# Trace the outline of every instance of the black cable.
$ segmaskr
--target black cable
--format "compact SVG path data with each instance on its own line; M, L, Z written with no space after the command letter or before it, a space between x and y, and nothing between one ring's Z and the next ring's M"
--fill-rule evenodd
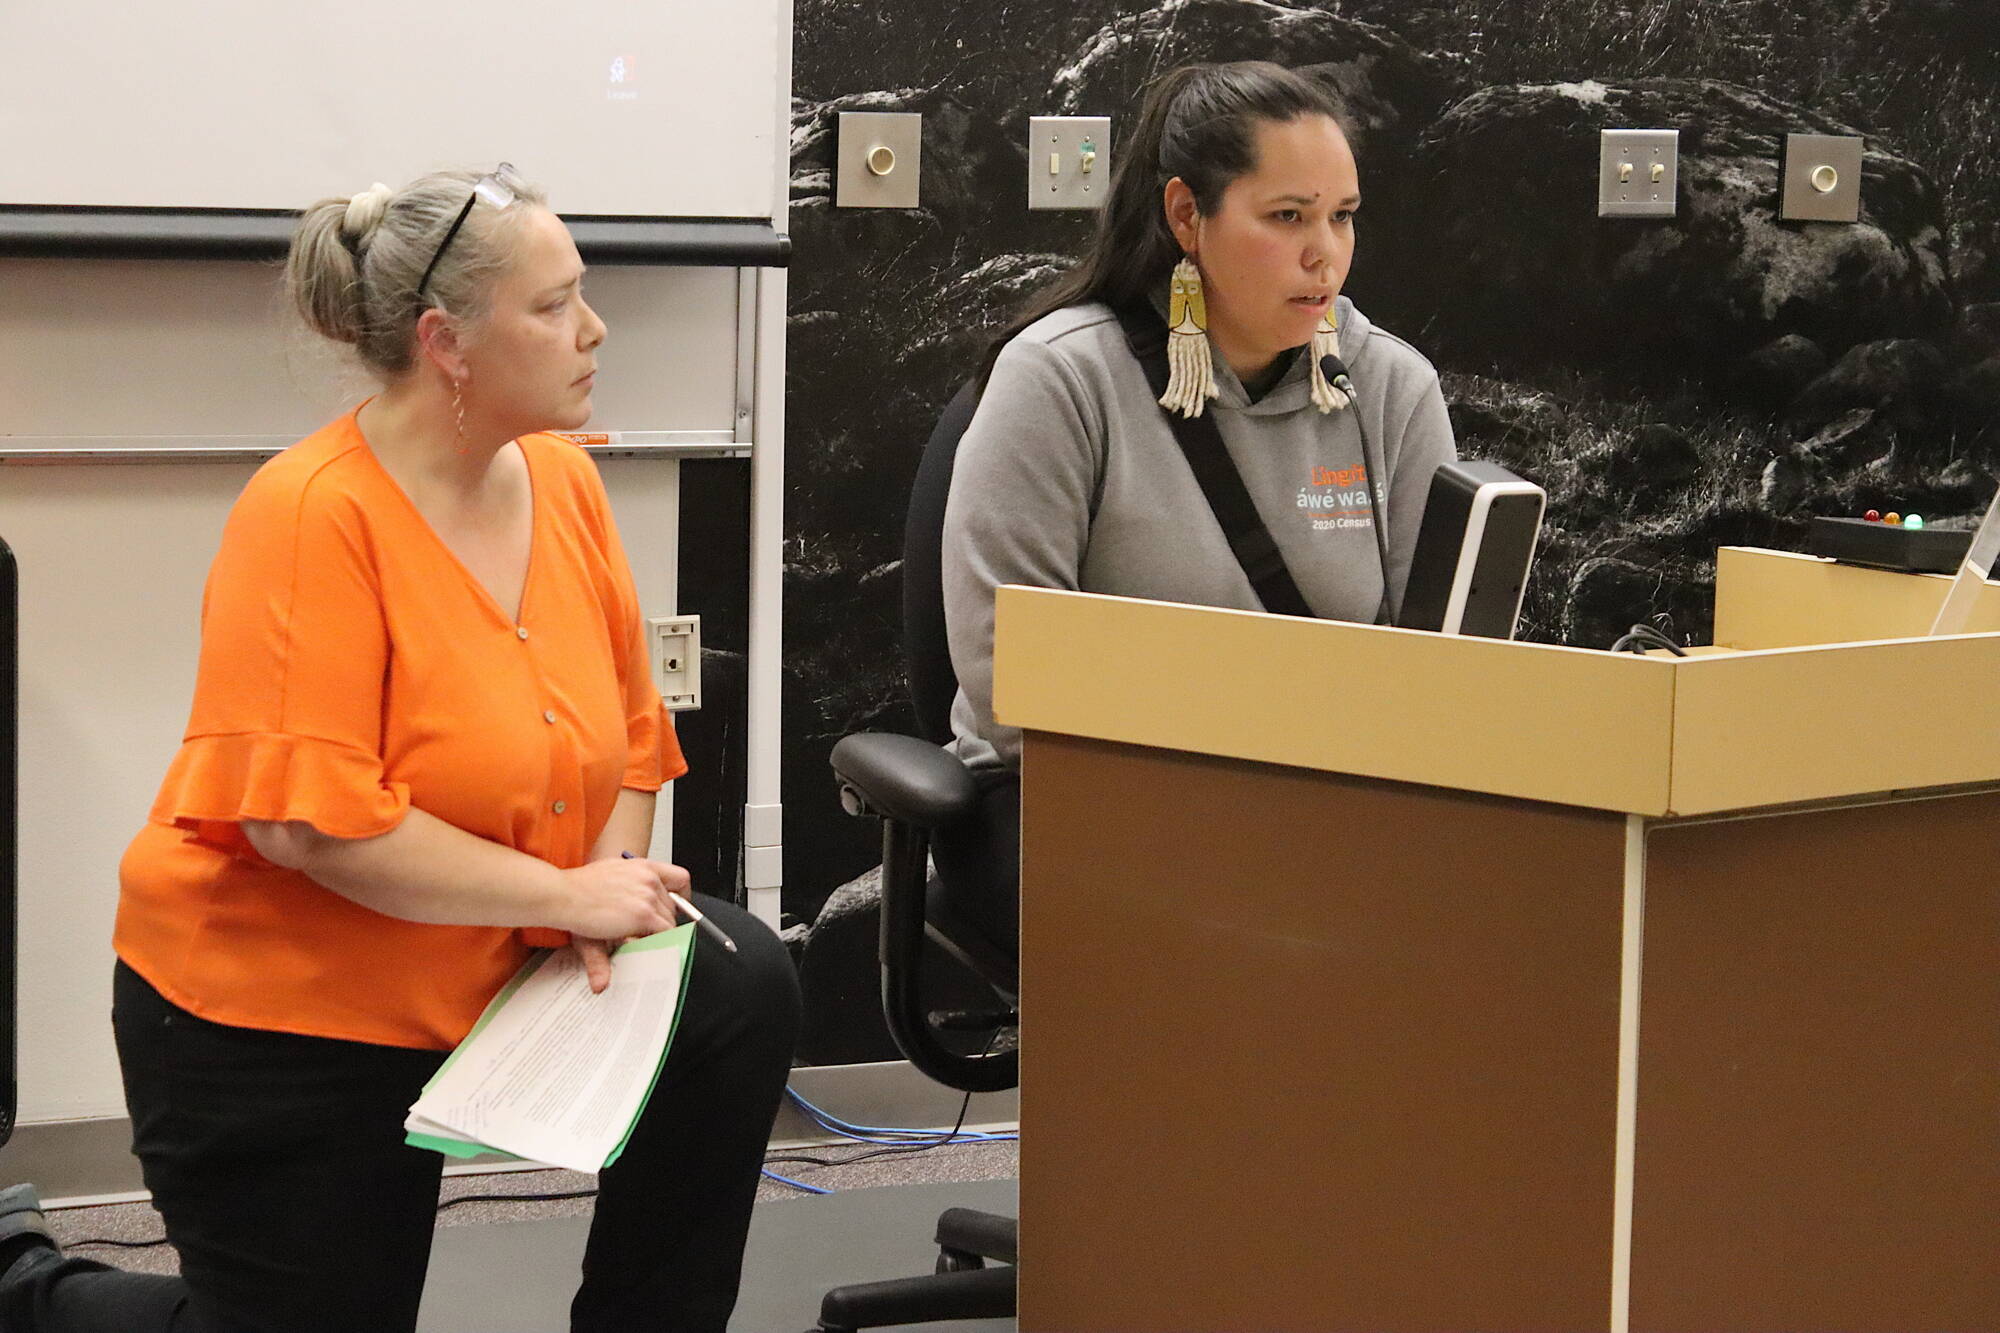
M438 1212L463 1204L474 1203L543 1202L567 1201L594 1197L598 1192L595 1188L565 1192L483 1195L469 1194L442 1201L436 1206Z
M969 1111L970 1092L962 1100L960 1111L952 1129L937 1137L908 1143L882 1146L841 1158L823 1158L801 1154L766 1155L765 1163L798 1163L829 1167L845 1166L873 1158L890 1155L905 1155L929 1150L952 1143L960 1132Z
M960 1132L968 1115L972 1093L968 1090L962 1098L960 1109L951 1129L937 1138L879 1147L841 1158L823 1158L802 1154L766 1155L765 1166L775 1163L796 1163L826 1167L837 1167L849 1165L873 1158L892 1155L905 1155L927 1151L952 1143ZM1001 1029L996 1029L990 1036L980 1055L989 1055L1001 1037Z
M1322 372L1332 384L1345 392L1349 399L1349 409L1360 437L1364 479L1374 525L1379 564L1383 582L1383 595L1374 623L1381 625L1393 624L1397 609L1392 606L1387 535L1380 499L1377 493L1377 476L1370 458L1370 438L1362 419L1356 390L1343 362L1337 357L1322 357Z
M1357 397L1353 394L1349 380L1350 403L1356 425L1361 437L1365 482L1374 524L1379 566L1383 580L1383 597L1375 623L1383 625L1393 624L1397 610L1392 601L1386 524L1378 494L1376 475L1368 459L1370 440L1362 421Z
M1686 657L1687 653L1666 634L1652 625L1641 623L1630 626L1628 632L1613 643L1608 651L1642 654L1649 649L1664 649L1678 657Z
M906 1143L884 1145L860 1151L845 1157L819 1157L801 1153L779 1153L769 1155L764 1159L766 1163L800 1163L828 1167L838 1167L885 1155L898 1155L926 1151L952 1142L956 1133L955 1129L951 1134L936 1138Z

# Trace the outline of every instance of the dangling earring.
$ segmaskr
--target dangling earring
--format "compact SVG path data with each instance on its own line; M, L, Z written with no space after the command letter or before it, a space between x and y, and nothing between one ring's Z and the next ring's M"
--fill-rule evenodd
M1312 335L1310 348L1311 394L1312 400L1322 414L1338 408L1347 408L1350 403L1349 395L1328 381L1322 368L1322 360L1329 356L1339 359L1340 355L1335 308L1331 303Z
M464 422L465 413L462 390L463 381L454 378L452 382L452 399L456 423L456 452L461 455L469 454L469 444L466 438Z
M1201 274L1190 258L1184 257L1173 270L1170 287L1167 348L1170 376L1165 394L1158 400L1163 407L1189 418L1201 416L1207 400L1217 396L1207 332L1207 319Z

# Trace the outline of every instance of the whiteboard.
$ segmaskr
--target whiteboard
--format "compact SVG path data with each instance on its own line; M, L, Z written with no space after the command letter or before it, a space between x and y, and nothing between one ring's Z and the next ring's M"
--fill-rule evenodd
M0 205L296 210L324 196L353 194L378 179L396 185L437 167L482 167L504 159L549 190L551 206L565 215L770 218L778 206L781 63L789 68L789 0L454 0L345 0L327 7L256 0L0 0Z

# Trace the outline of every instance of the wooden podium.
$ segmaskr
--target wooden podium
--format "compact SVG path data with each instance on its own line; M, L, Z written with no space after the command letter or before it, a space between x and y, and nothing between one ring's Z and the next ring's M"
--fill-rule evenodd
M999 591L996 714L1027 731L1023 772L1023 1003L1020 1328L1026 1333L1335 1330L2000 1330L2000 632L2000 586L1989 586L1970 635L1921 639L1947 581L1880 573L1779 553L1726 549L1719 558L1716 647L1686 658L1632 656L1019 588Z

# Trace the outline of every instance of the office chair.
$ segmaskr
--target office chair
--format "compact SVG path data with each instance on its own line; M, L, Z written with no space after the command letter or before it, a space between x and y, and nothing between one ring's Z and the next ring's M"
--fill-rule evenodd
M852 734L838 742L830 757L847 812L881 819L883 840L882 902L879 952L884 1010L891 1035L912 1064L933 1079L966 1092L1003 1091L1018 1083L1018 1052L967 1054L951 1049L938 1030L994 1030L1014 1025L1019 957L998 948L956 910L950 888L927 874L927 857L933 834L975 815L979 795L972 775L955 755L939 747L952 738L948 715L958 687L946 644L941 578L941 546L945 506L956 449L977 404L970 382L948 404L924 449L912 491L905 531L903 603L905 666L920 735ZM817 1333L847 1333L866 1328L941 1320L1012 1317L1016 1310L1017 1223L1012 1218L953 1208L940 1216L935 1237L941 1250L935 1274L839 1287L824 1296ZM923 998L926 935L988 983L1004 1008L988 1013L931 1014Z

